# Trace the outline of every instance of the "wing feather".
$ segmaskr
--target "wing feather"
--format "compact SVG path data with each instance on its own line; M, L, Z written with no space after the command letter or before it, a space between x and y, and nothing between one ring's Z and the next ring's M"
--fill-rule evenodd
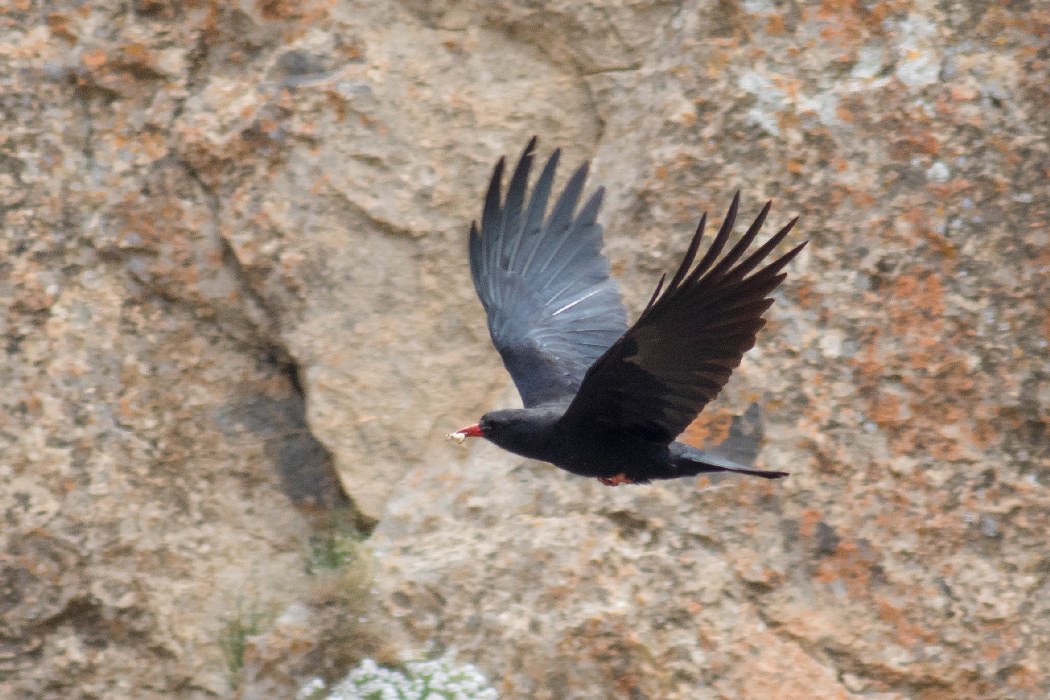
M605 190L599 188L576 214L589 167L585 162L570 178L547 217L546 211L560 154L557 150L549 157L528 199L526 192L536 144L535 136L529 143L514 169L504 198L501 189L506 160L497 161L486 195L480 226L471 225L469 258L475 289L486 310L491 338L511 375L526 407L570 399L576 392L587 369L628 329L617 283L609 277L609 262L602 254L602 229L596 220Z
M798 219L793 220L757 249L747 254L771 208L768 202L746 232L723 256L737 213L740 197L738 192L718 233L699 262L694 264L706 223L706 214L700 223L680 265L665 288L662 280L639 320L589 368L562 421L572 427L599 425L656 441L671 442L723 388L745 352L754 346L757 333L766 322L762 317L774 301L769 296L786 278L783 268L803 249L805 242L763 267L759 267L792 229Z

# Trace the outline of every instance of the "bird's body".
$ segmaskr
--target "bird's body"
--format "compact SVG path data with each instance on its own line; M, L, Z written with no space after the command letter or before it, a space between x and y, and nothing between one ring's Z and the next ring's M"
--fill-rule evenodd
M508 409L487 413L479 424L480 434L509 452L551 463L573 474L621 483L645 483L654 479L669 479L695 475L706 472L733 471L770 478L784 476L782 472L753 470L716 455L682 443L646 439L621 430L605 427L584 431L575 430L561 420L568 406L555 404L528 409Z
M528 409L510 409L488 413L480 424L485 437L506 450L528 457L552 463L574 474L610 479L620 473L632 481L643 479L643 475L634 473L639 465L661 465L666 469L671 467L671 457L668 444L645 440L621 431L600 428L575 435L561 420L568 406L558 404Z
M745 352L752 347L771 293L785 277L781 270L802 248L802 244L763 268L759 266L793 226L794 220L748 257L744 256L768 213L768 203L751 228L725 255L721 255L736 217L738 197L734 201L719 233L699 263L693 265L707 217L703 218L680 267L665 289L663 279L638 321L629 329L616 282L609 277L609 263L601 253L602 229L595 221L604 191L600 187L576 215L575 211L587 171L587 163L575 172L547 218L546 207L559 154L556 150L546 165L526 206L525 194L535 137L520 159L503 202L501 198L503 159L497 164L486 199L480 232L475 224L471 229L470 260L474 285L485 308L491 336L520 392L525 408L489 412L479 422L449 437L484 437L510 452L551 463L578 476L596 477L609 484L642 483L723 470L774 479L786 473L755 470L674 440L723 386Z

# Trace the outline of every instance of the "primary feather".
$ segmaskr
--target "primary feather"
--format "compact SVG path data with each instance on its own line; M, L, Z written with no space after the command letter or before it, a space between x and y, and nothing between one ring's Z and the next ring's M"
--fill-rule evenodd
M472 225L470 240L470 263L475 288L486 310L490 334L527 407L570 399L576 392L588 367L627 330L626 315L616 282L609 278L609 262L602 254L602 227L595 221L605 191L600 187L576 213L589 165L584 164L571 177L546 220L545 214L560 153L557 149L548 160L525 207L526 190L536 142L534 137L523 152L510 181L504 202L500 199L505 160L498 161L489 185L480 226Z
M767 296L785 279L782 268L802 250L804 243L752 274L771 251L786 237L798 219L791 221L768 241L741 261L764 221L771 205L767 204L751 226L727 254L721 257L736 219L739 203L738 192L722 225L701 261L692 267L705 229L706 215L702 219L679 268L665 289L661 284L638 320L588 371L562 421L567 425L595 424L631 433L647 440L669 442L679 435L722 389L746 352L754 346L757 332L765 323L762 315L774 301Z

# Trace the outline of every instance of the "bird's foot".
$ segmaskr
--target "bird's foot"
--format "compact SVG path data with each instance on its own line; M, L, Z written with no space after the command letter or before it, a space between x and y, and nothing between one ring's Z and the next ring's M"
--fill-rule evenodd
M599 477L598 479L602 484L610 486L616 486L622 484L628 484L633 483L631 479L627 478L625 474L621 473L610 478Z

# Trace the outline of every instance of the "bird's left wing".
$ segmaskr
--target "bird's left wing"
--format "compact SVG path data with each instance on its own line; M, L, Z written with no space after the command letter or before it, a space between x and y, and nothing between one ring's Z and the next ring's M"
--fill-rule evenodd
M536 141L533 137L518 162L503 202L501 191L504 162L501 158L492 176L483 211L480 232L475 222L470 234L470 264L475 288L486 311L491 338L515 383L526 407L572 399L588 367L627 330L626 315L616 282L609 277L610 264L601 251L603 230L596 220L604 191L600 187L576 214L588 167L586 163L573 174L547 217L546 209L560 152L554 151L537 181L526 206L526 187Z
M733 369L739 365L744 353L754 346L758 330L765 324L762 315L774 301L768 297L787 276L781 270L804 248L805 242L766 266L756 270L793 227L797 220L793 220L755 251L744 257L769 212L768 203L746 233L725 255L721 255L735 220L739 202L738 192L717 235L699 263L692 267L705 227L706 213L677 272L662 293L663 279L638 321L590 368L561 422L567 427L584 425L623 431L652 441L669 442L682 432L725 385Z

